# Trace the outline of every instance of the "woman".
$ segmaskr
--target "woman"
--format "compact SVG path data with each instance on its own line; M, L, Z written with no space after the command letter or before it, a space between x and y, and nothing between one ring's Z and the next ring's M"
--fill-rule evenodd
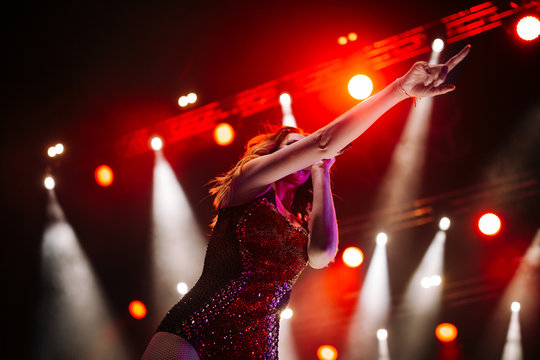
M234 168L222 177L217 178L211 191L218 214L209 244L201 277L195 286L166 315L143 355L143 360L166 359L277 359L277 347L280 311L287 305L291 288L307 264L315 268L322 268L334 259L338 244L338 232L330 184L330 171L335 157L391 107L409 97L427 97L446 93L454 89L454 85L443 85L447 73L466 57L471 47L467 46L444 65L432 65L422 62L415 63L406 74L381 91L309 136L302 135L297 129L285 127L272 134L260 135L249 142L246 153Z

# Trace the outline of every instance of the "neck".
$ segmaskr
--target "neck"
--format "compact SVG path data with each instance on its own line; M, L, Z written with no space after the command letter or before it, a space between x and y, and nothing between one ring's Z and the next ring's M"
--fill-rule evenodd
M272 185L278 201L278 206L282 206L286 211L290 212L294 198L297 188L293 185L287 183L281 182L277 182Z

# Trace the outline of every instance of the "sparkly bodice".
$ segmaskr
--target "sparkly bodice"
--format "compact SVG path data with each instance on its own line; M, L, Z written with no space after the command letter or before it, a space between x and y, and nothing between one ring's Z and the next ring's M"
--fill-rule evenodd
M157 330L171 332L188 340L198 352L201 359L278 359L277 347L279 326L279 314L288 303L291 288L307 263L307 230L293 226L276 208L274 193L270 190L267 194L245 205L219 210L218 219L208 246L203 272L198 282L167 314Z

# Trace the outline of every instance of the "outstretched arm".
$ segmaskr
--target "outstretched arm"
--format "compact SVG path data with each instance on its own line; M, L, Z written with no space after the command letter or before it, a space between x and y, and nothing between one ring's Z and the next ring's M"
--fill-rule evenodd
M311 175L313 186L313 197L312 210L309 219L309 234L308 251L309 263L311 267L318 269L322 268L335 258L338 247L338 229L331 188L331 177L329 171L335 161L335 157L330 159L319 161L311 167Z
M399 102L410 96L425 97L439 95L452 91L455 87L451 85L443 85L446 75L450 71L466 57L471 47L467 46L445 64L431 65L425 62L416 62L404 76L398 79L378 93L365 100L329 124L307 137L275 152L252 160L245 164L234 176L229 193L225 198L223 206L238 205L249 201L263 193L270 184L290 174L310 166L323 159L329 159L333 157L370 127L380 116Z

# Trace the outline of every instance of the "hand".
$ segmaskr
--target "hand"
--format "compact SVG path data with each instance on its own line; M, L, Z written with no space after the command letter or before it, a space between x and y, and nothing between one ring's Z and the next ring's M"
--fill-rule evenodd
M313 170L321 169L328 172L331 168L335 162L335 157L333 157L329 159L323 159L319 161L311 166L311 172L313 172Z
M424 97L440 95L454 90L456 86L448 84L443 84L448 73L464 59L468 54L471 48L469 44L456 55L450 59L444 64L431 65L424 61L415 63L405 75L397 80L398 85L408 96L419 97Z

